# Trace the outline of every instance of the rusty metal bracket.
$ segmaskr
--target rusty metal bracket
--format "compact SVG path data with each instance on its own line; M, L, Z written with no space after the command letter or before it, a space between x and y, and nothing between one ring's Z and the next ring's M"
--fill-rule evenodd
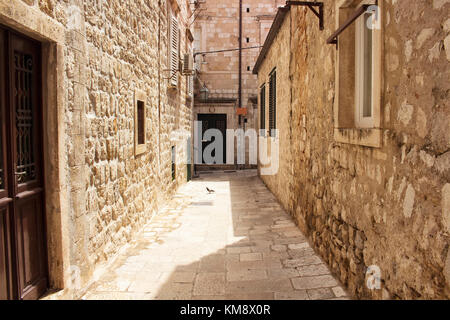
M362 5L338 28L327 40L327 44L335 44L337 49L338 47L338 39L339 35L345 31L351 24L363 14L365 13L370 6L371 5Z
M324 6L323 2L318 2L298 1L287 1L286 4L287 6L291 6L295 5L300 6L307 6L319 19L319 28L320 30L324 30ZM318 8L318 10L315 9Z

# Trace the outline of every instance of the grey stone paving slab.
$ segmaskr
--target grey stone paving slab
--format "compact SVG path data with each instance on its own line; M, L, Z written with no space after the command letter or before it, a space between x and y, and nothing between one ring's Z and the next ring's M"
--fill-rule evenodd
M321 259L317 256L315 255L311 255L313 256L308 256L302 257L295 259L287 259L283 261L283 265L286 267L290 268L301 267L301 266L318 264L322 263Z
M242 253L244 254L240 254L240 261L259 261L263 260L263 257L261 253Z
M269 278L274 279L287 279L294 278L299 276L299 274L298 270L292 268L290 269L286 268L280 269L282 268L278 269L269 269L269 273L268 274Z
M263 280L255 280L235 282L227 282L226 287L226 294L243 293L248 293L271 292L283 292L292 291L293 288L289 279L267 279Z
M315 276L331 274L328 268L325 264L319 264L317 265L301 266L295 269L299 270L298 271L300 276L302 277Z
M228 294L225 296L227 300L264 300L262 301L274 300L274 293L268 292L262 292L258 293L240 293Z
M266 270L258 269L254 270L242 270L238 271L232 270L227 272L227 278L226 278L228 282L238 281L259 280L267 279L268 278Z
M282 292L276 292L275 295L275 300L310 300L310 299L306 291L307 290L294 290L296 291Z
M318 288L316 289L311 289L307 290L308 296L309 296L311 300L322 300L335 298L335 296L333 292L330 288Z
M199 273L196 277L194 285L193 295L221 295L225 294L225 273Z
M321 276L306 277L294 278L292 279L292 283L295 289L314 289L328 287L333 287L338 285L338 284L335 278L331 275L323 275Z

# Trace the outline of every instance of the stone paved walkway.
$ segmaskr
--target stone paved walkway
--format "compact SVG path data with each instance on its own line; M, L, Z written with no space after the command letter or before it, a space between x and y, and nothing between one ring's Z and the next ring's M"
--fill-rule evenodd
M103 275L88 290L82 299L260 299L264 300L281 299L348 299L344 291L329 271L327 267L315 253L289 216L282 208L257 176L255 170L232 173L218 173L206 174L182 187L170 205L166 208L149 224L138 238L134 246L118 257ZM206 193L206 186L216 191L212 194Z

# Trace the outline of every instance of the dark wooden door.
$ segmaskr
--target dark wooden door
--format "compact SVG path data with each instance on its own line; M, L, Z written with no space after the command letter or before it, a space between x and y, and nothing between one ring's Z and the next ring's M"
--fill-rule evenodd
M13 201L9 194L7 177L6 173L7 163L6 154L7 156L6 137L6 81L7 75L6 71L7 65L6 55L7 57L6 47L7 36L5 31L0 28L0 116L1 120L0 137L0 220L0 299L3 300L14 298L14 292L12 274L13 271L11 237L11 223L12 221L11 212L12 214L11 205Z
M223 161L216 164L226 164L226 141L227 119L227 114L198 114L198 121L202 121L202 138L205 132L209 129L218 129L222 133L223 139ZM215 141L202 141L202 154L207 146ZM205 165L205 160L203 157L203 162ZM215 156L214 152L212 155Z
M9 31L3 31L4 67L1 75L4 80L4 87L2 111L2 126L3 130L2 143L3 172L5 191L0 200L8 214L6 219L5 236L8 240L10 256L5 269L9 271L10 278L9 285L12 293L6 298L15 299L38 299L47 289L47 267L44 211L43 203L44 195L43 183L41 129L42 124L41 101L41 67L40 44Z

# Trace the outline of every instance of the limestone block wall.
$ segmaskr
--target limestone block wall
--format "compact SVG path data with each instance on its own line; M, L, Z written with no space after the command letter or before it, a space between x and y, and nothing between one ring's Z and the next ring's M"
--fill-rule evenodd
M52 139L58 147L58 157L50 158L47 166L61 174L61 189L47 195L47 216L60 215L60 221L48 227L50 277L52 288L80 289L90 281L95 270L103 263L108 262L152 217L178 187L187 181L187 139L191 133L192 101L187 98L187 77L178 74L179 82L177 89L168 88L168 10L176 11L180 32L180 53L184 55L190 44L186 32L191 13L188 1L129 1L71 0L67 1L33 0L0 1L0 22L41 41L46 45L56 43L57 50L55 76L49 75L52 80L57 79L54 103L61 104L61 130ZM135 93L138 89L145 94L146 152L135 156ZM177 176L172 180L172 146L176 146ZM61 30L62 37L52 36L52 30ZM48 211L58 203L59 212ZM50 81L43 88L52 87Z
M450 146L449 116L449 24L450 1L382 1L382 92L381 115L382 142L379 148L364 147L356 141L351 144L338 143L334 137L334 118L336 46L326 44L326 40L337 28L335 2L325 4L325 31L319 31L316 17L304 9L292 7L291 12L291 58L282 60L290 69L291 85L287 76L278 78L278 86L290 85L292 103L284 108L277 108L278 118L290 120L281 129L280 144L291 147L290 159L281 159L281 168L277 176L262 178L296 219L315 247L337 276L355 297L382 299L450 298L449 201ZM375 264L381 270L381 290L369 290L366 284L366 270ZM278 55L270 53L259 73L260 77L279 61L274 58ZM284 185L284 195L276 192L280 185ZM277 51L278 42L271 49ZM282 169L291 165L291 171ZM286 22L280 32L287 27Z
M258 89L265 84L265 123L266 133L264 137L260 137L268 146L268 154L272 153L271 139L269 135L269 75L275 67L277 76L276 97L276 127L279 131L278 136L272 141L279 144L279 165L277 175L268 175L262 176L263 180L282 203L288 203L291 191L289 184L293 173L291 164L292 156L292 147L289 142L290 136L290 130L288 126L290 120L289 111L291 107L291 84L289 78L290 43L291 17L288 12L271 48L267 54L265 60L258 73ZM260 95L258 95L259 106L257 123L259 128L261 114L260 111ZM259 172L261 172L261 162L259 165ZM274 164L270 162L270 166ZM262 167L269 167L267 165Z
M89 55L87 95L89 99L86 114L89 130L86 134L86 163L89 167L87 189L87 209L91 226L90 237L93 245L89 247L90 255L93 263L106 258L122 245L131 239L136 228L149 219L163 200L175 190L178 181L172 182L171 173L171 145L178 145L180 151L183 141L170 133L179 130L190 132L191 107L186 105L185 77L180 77L180 90L168 90L166 78L170 75L164 71L168 64L168 51L167 16L165 3L132 1L124 8L122 1L104 2L85 3L86 27L86 38ZM141 156L134 156L134 89L140 89L146 93L148 106L146 115L148 152ZM186 181L186 170L180 167L178 182ZM185 41L186 36L183 28L181 40ZM177 156L184 159L186 155L180 152ZM179 47L184 48L184 42Z

